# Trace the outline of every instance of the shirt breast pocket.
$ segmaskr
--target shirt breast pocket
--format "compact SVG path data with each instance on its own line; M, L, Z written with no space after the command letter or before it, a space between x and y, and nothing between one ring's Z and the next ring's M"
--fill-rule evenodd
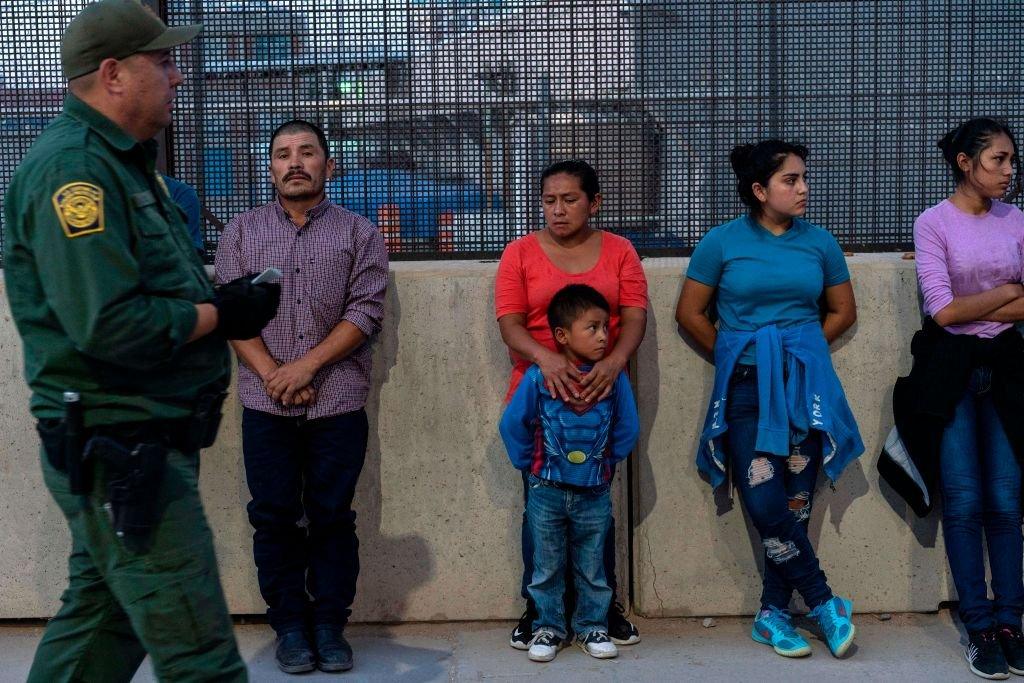
M137 231L144 237L152 239L161 239L169 236L170 226L165 216L160 212L156 197L149 190L131 195L130 201L133 211L133 218Z
M138 236L136 252L143 283L148 291L171 292L180 293L189 288L190 279L187 265L171 232L172 227L159 210L156 201L148 191L132 197L132 217Z

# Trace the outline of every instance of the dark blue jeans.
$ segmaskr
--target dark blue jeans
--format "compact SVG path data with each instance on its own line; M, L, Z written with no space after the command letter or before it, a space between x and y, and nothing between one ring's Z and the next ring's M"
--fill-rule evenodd
M547 628L564 638L566 621L565 590L567 585L575 585L576 602L572 617L573 632L582 639L594 631L608 631L607 617L613 594L605 576L603 550L611 521L611 503L608 484L584 490L567 490L553 486L532 475L527 479L530 492L526 508L534 549L534 573L528 589L539 614L533 624L534 631ZM567 568L572 579L566 583Z
M534 549L528 521L526 508L528 504L530 488L528 480L530 475L528 471L522 470L524 507L521 532L521 549L524 568L521 581L521 596L533 605L528 588L533 576L533 557ZM613 516L604 542L603 557L606 580L613 592L613 597L617 587L615 572L615 524ZM565 584L567 612L571 612L575 602L575 591L572 579L571 568L567 567ZM612 479L615 473L612 469Z
M252 499L248 506L249 519L254 529L254 555L261 594L267 603L270 624L278 634L303 628L310 623L345 626L354 597L359 567L355 514L351 507L356 485L364 460L369 428L364 410L312 420L279 416L244 408L242 423L244 466ZM307 524L299 526L305 516Z
M822 457L820 434L814 431L800 443L792 446L789 457L755 451L758 417L757 375L755 366L738 365L730 381L726 413L728 428L724 444L735 487L752 522L760 535L765 554L761 606L787 610L794 589L800 593L808 607L813 608L830 599L832 594L807 534L814 489Z
M1021 528L1021 471L996 411L991 394L991 369L981 366L972 373L968 387L943 435L940 456L941 488L943 500L943 528L946 551L959 600L959 615L968 631L979 631L999 624L1020 627L1024 603L1024 582L1022 576L1024 549ZM994 600L989 600L983 559L982 530L986 539Z

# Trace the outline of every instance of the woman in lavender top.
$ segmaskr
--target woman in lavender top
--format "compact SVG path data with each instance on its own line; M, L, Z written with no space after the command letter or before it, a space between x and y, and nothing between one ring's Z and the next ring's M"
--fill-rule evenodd
M940 486L944 505L943 526L947 555L960 602L959 613L970 638L965 655L973 672L986 678L1007 678L1010 671L1024 675L1024 635L1021 631L1021 615L1024 610L1024 585L1022 581L1021 470L993 399L993 368L987 361L978 361L971 373L970 380L942 434L939 455ZM944 136L939 145L957 184L952 196L919 215L914 230L918 277L926 314L949 333L991 340L1024 319L1024 288L1021 284L1024 243L1024 213L1001 199L1019 194L1022 178L1016 140L1007 125L989 118L970 119ZM994 599L989 601L983 559L982 530L986 538Z

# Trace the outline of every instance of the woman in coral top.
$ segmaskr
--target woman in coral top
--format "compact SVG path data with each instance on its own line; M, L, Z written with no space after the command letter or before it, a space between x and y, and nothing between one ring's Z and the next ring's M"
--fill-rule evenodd
M546 226L508 244L498 267L495 289L496 315L503 340L509 348L513 366L506 401L511 397L527 369L536 362L551 394L585 406L606 396L643 338L646 326L647 282L638 255L629 240L591 226L590 221L598 213L602 200L596 171L586 162L573 160L552 164L541 175L541 198ZM547 308L556 291L570 284L587 284L602 294L610 305L609 353L586 374L582 374L558 351L547 321ZM521 592L528 605L510 639L512 648L529 649L536 612L527 590L533 571L532 551L524 514L522 544L524 568ZM622 605L613 598L608 617L609 635L616 644L629 645L640 641L636 627L625 618ZM609 585L616 591L614 521L604 550L605 567ZM524 501L529 492L524 471Z

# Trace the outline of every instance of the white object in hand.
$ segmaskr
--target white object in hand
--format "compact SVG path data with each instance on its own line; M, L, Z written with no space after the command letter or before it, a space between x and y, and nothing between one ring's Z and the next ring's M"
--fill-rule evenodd
M269 267L261 273L251 280L251 284L256 285L256 284L277 282L281 278L282 274L280 270L274 267Z

